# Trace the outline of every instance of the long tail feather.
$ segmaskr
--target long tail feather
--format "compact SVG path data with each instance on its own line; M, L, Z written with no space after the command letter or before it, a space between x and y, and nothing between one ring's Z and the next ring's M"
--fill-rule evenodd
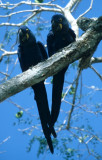
M51 116L51 120L53 125L54 127L54 125L57 120L60 110L61 103L62 89L63 91L64 78L65 72L67 68L64 69L55 75L53 77L53 84L52 99L52 105Z
M51 151L52 154L53 152L53 148L52 141L50 135L51 137L51 132L55 138L56 137L56 133L53 126L51 124L51 118L49 109L48 104L46 91L45 87L44 82L41 82L31 87L33 88L35 94L35 98L37 105L38 109L41 122L43 131L45 136L47 140L47 142Z

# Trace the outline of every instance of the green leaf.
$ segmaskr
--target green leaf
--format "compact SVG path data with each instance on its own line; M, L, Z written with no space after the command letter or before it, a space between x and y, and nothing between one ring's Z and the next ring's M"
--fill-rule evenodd
M43 3L44 0L35 0L35 3Z
M70 89L69 94L72 95L75 93L75 88L72 86Z
M66 93L62 93L61 98L63 99L66 95Z
M18 111L20 112L17 112L15 116L17 117L15 118L21 118L23 115L23 111Z
M0 49L3 48L4 48L4 44L2 43L0 43Z
M53 84L53 77L51 80L51 84Z
M84 141L83 137L79 137L79 142L82 143L83 143L83 139Z

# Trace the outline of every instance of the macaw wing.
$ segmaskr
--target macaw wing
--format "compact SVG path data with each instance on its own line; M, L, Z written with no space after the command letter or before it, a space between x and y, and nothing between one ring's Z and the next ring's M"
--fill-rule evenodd
M77 40L76 39L76 35L72 29L70 28L69 27L69 32L73 38L73 41Z
M46 50L43 44L39 41L37 43L39 47L42 54L43 59L46 60L48 57Z
M50 31L47 37L47 43L48 53L49 57L53 55L55 53L54 48L54 35L52 31Z

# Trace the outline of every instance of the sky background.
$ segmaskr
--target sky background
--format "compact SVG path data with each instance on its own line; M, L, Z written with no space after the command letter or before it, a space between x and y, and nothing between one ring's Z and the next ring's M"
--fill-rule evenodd
M37 136L42 135L38 128L38 130L33 130L31 135L24 134L18 130L23 129L33 126L32 125L36 126L37 123L41 121L38 120L38 113L35 101L33 100L34 96L31 87L25 90L4 101L4 102L0 103L0 128L1 126L0 133L0 143L8 137L10 137L8 141L1 145L0 146L0 152L5 151L5 153L0 154L0 160L23 160L21 159L28 160L37 160L35 159L44 160L54 160L58 159L63 160L64 158L63 154L56 149L55 150L55 154L53 155L48 151L46 152L37 159L37 152L39 147L39 143L37 140L34 144L30 152L26 152L29 145L29 141L34 135ZM100 104L102 108L102 92L100 91L96 92L92 90L90 90L85 86L95 86L102 89L102 83L95 73L91 69L87 69L83 71L82 76L84 86L83 93L84 97L82 103L83 104L89 104L90 109L94 105ZM102 136L102 130L101 125L102 119L102 115L98 115L93 116L89 113L82 113L81 115L81 110L76 109L73 118L74 126L78 126L81 127L82 125L87 126L88 122L92 127L92 128L98 136ZM54 12L44 12L40 15L44 18L44 20L49 22L41 34L41 36L36 36L37 40L39 40L46 44L46 37L50 28L50 20ZM102 16L102 1L98 0L94 0L92 10L84 16L90 18ZM76 19L77 17L88 9L90 5L90 0L82 0L82 1L77 9L73 14ZM62 124L63 120L68 118L68 113L67 113L71 106L67 105L63 102L61 106L61 113L58 119L58 124ZM19 110L15 105L10 102L12 101L25 109L30 108L29 113L24 112L21 124L15 115ZM68 73L67 71L66 76L66 81L72 82L76 74L76 70L69 67ZM18 61L17 64L11 75L10 79L11 78L21 73L21 70ZM62 137L70 137L71 133L65 130L58 133L58 141ZM96 57L101 57L102 53L102 43L100 43L94 55ZM49 106L51 106L51 89L52 85L46 85L49 103ZM5 49L9 50L12 44L17 40L15 36L7 45L5 41ZM82 160L87 159L87 154L88 154L83 145L81 145L82 148L79 147L83 156L84 154L84 159L80 159ZM68 0L56 0L55 3L64 7ZM95 149L102 157L102 145L100 142ZM29 23L28 27L35 33L37 28L36 24ZM102 64L96 64L92 65L99 71L102 76L102 70L99 68L102 68ZM5 27L0 27L0 32L1 42L4 36ZM12 17L11 22L17 23L21 21L20 17ZM73 140L73 142L68 144L71 147L77 148L77 140ZM9 71L12 72L12 64L16 61L17 55L13 56L14 61L9 66ZM5 70L5 66L4 61L0 63L0 70ZM6 18L0 18L0 23L8 21ZM0 15L5 14L5 10L0 9ZM23 6L19 9L30 9L26 6ZM76 115L80 114L80 119L76 119ZM87 160L94 160L94 158L90 156ZM16 1L11 0L10 3L15 3L20 1ZM67 97L67 98L71 103L72 97ZM52 79L48 77L47 82L48 82ZM14 30L17 31L18 27L15 27ZM80 29L80 36L83 32ZM15 51L17 48L17 44L14 49ZM79 158L74 157L75 160ZM7 1L1 1L4 3ZM8 29L12 29L9 26ZM66 90L66 84L64 88ZM48 2L47 0L43 2ZM61 145L59 143L59 148ZM92 147L90 143L90 148Z

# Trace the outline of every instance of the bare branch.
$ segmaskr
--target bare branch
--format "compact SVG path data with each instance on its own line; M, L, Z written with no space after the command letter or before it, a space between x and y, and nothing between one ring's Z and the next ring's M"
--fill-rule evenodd
M37 126L31 126L32 127L24 128L24 129L18 129L18 131L20 131L20 132L28 132L28 135L31 135L31 132L33 132L36 129L36 130L41 130ZM29 131L29 132L28 132Z
M65 99L66 96L73 85L75 83L76 79L74 80L73 81L67 88L66 92L65 92L63 97L61 101L62 103L63 101L66 102ZM71 105L72 105L72 104L71 103Z
M0 145L1 145L6 142L12 137L9 136L1 142L0 141Z
M80 131L89 133L92 137L96 138L101 144L102 142L102 140L98 137L96 136L98 135L95 135L88 130L86 130L83 128L75 127L71 127L71 129L74 129Z
M94 136L93 136L85 143L87 144L94 138L96 137Z
M102 57L92 57L91 60L90 64L98 63L102 63Z
M11 14L4 15L0 15L0 18L5 18L10 17L14 15L21 14L19 13L32 12L36 12L36 9L32 10L23 10L15 12L9 13Z
M5 49L0 49L0 50L4 52L0 58L0 62L1 62L4 56L14 55L17 54L17 51L12 51L12 52L4 50Z
M93 0L91 0L90 7L82 14L78 17L78 18L83 16L89 12L92 8L93 4Z
M84 87L94 90L91 92L96 91L102 91L102 88L100 88L93 86L87 87L89 86L86 86Z
M11 100L12 99L8 99L8 102L12 104L18 108L19 109L23 111L27 114L32 117L33 117L35 116L31 114L28 110L28 109L29 108L25 109Z
M71 10L74 6L79 5L77 4L81 2L81 0L70 0L66 6L65 8L69 10L70 12Z
M8 77L9 75L6 73L0 71L0 74L2 74Z
M63 98L62 98L61 102L63 102L70 89L72 86L72 84L68 86Z
M32 5L40 7L38 6L47 6L51 7L62 8L60 6L56 4L46 3L36 3L25 1L21 1L21 2L13 4L9 3L8 5L8 3L4 3L0 4L0 7L7 8L12 10L19 6L25 4L23 5L27 4L25 5L29 5L32 6L30 5L34 6ZM9 6L14 6L10 8Z
M22 22L17 24L13 23L7 23L9 22L5 23L1 23L0 26L12 26L19 27L24 24L26 23L31 19L37 14L43 11L56 12L62 13L61 12L64 10L60 7L62 9L48 8L42 8L34 10L25 10L28 12L33 12L31 15ZM10 16L17 13L26 12L24 11L18 11L20 12L15 12L11 14L10 15Z
M75 11L82 0L77 1L76 3L71 10L71 13Z
M71 118L75 105L76 93L77 93L78 83L81 72L81 70L79 70L78 73L76 80L75 91L75 92L73 96L73 100L71 110L69 112L68 117L68 121L66 129L68 129L69 131Z
M91 28L91 26L95 21L96 23L96 19L98 18L94 18L90 19L85 17L81 17L81 18L80 20L80 16L77 20L77 23L80 28L84 31L86 31L90 26Z
M102 81L102 77L95 68L91 65L90 68L97 74L101 81Z
M27 10L23 10L15 12L9 13L11 14L4 15L0 15L0 18L5 18L10 17L14 15L21 14L19 13L32 12L30 13L35 12L48 11L54 11L58 12L60 10L61 13L61 9L63 11L62 7L61 7L57 5L53 5L57 7L55 8L50 8L40 7L40 9ZM59 9L56 9L57 8Z

